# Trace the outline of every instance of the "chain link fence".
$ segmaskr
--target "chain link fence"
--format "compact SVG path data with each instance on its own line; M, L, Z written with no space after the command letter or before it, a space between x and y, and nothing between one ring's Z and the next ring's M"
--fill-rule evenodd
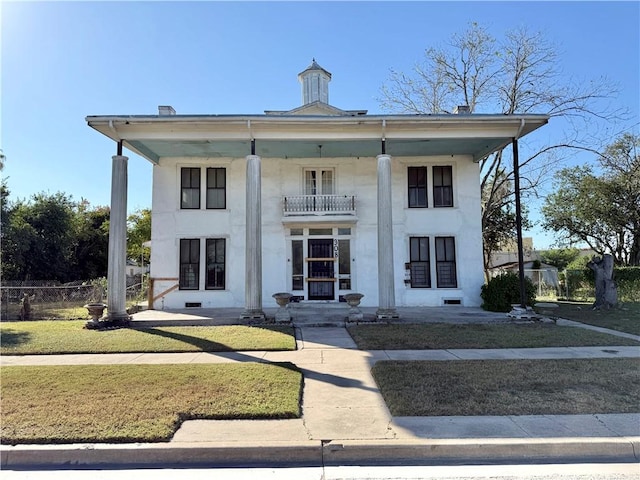
M589 279L585 270L579 269L575 270L564 270L560 276L562 296L567 300L586 302L593 302L595 299L595 286L591 280Z
M557 299L561 293L557 270L553 269L525 269L524 272L526 277L528 277L537 288L536 297L541 300L548 299Z
M83 305L92 302L106 302L107 284L106 279L102 278L89 281L76 281L63 284L47 281L32 281L4 282L0 288L0 316L2 320L87 319L89 314ZM127 287L127 305L138 305L146 300L146 282L139 281Z
M595 286L593 273L589 269L566 270L560 274L561 290L562 296L568 300L576 301L589 302L595 301ZM614 269L614 279L616 282L618 301L623 302L640 302L640 279L629 275L624 275L623 269ZM625 267L629 269L633 267Z

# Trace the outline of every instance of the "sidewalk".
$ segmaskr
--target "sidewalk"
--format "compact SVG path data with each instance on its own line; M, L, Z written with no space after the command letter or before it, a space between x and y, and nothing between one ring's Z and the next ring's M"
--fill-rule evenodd
M124 463L142 465L158 463L187 464L209 463L222 464L375 464L397 462L401 463L527 461L593 457L621 461L637 461L640 457L640 414L555 415L492 417L391 417L371 374L371 366L379 360L432 360L554 358L640 358L640 347L571 347L553 348L395 351L359 351L345 328L297 328L298 350L289 352L257 352L17 356L0 356L0 365L182 363L212 363L246 361L295 363L304 372L303 414L301 419L283 420L235 420L231 421L197 420L184 422L170 442L159 444L111 445L35 445L1 446L3 468L21 465L45 464L51 466Z

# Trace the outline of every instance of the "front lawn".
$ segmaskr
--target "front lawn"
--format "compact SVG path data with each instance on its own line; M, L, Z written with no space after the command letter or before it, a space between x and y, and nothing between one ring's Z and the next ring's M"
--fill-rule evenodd
M531 360L433 361L380 361L373 367L373 375L393 416L553 415L560 414L636 413L640 404L640 376L638 370L640 363L639 359L573 359L569 360Z
M0 322L0 353L6 355L83 353L169 352L181 352L204 351L209 352L267 350L295 350L296 344L293 328L285 326L253 327L245 326L218 326L164 327L132 329L120 329L100 331L84 329L84 321L22 321L22 322Z
M558 317L573 320L592 325L621 331L640 336L640 302L635 302L623 303L618 307L608 310L593 310L591 307L592 303L572 302L563 301L558 303L559 307L554 315Z
M365 350L406 350L445 349L500 348L517 348L586 346L640 345L640 343L632 340L574 327L559 326L552 324L458 324L435 323L427 324L358 325L348 328L349 332L360 349Z
M2 444L35 443L123 442L149 442L168 441L183 421L191 419L246 419L295 418L300 416L302 373L292 364L267 364L246 363L236 364L61 366L20 366L2 367Z

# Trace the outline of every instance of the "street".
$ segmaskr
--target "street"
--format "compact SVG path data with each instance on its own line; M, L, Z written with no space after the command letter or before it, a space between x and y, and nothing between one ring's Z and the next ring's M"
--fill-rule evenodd
M149 480L181 479L196 480L362 480L420 480L424 479L445 480L479 480L483 479L514 480L640 480L640 463L600 464L583 464L489 465L360 467L354 466L324 467L264 468L187 468L183 469L171 468L145 469L76 470L25 471L5 470L1 473L3 480L120 480L124 479Z

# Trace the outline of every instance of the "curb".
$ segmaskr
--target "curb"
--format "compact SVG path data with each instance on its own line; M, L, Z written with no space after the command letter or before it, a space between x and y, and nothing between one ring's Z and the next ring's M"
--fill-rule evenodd
M155 465L216 465L220 466L279 465L329 466L348 465L399 465L443 463L481 463L556 461L587 458L621 462L638 462L640 458L640 437L595 437L571 438L512 439L377 440L314 441L298 442L266 442L261 444L237 442L223 443L107 444L31 445L5 446L0 447L2 469L43 467L52 468L91 467L112 465L141 467Z
M497 439L479 439L421 440L407 440L394 442L356 441L331 442L324 446L324 465L377 464L393 463L397 464L434 463L484 463L517 462L534 463L540 461L567 461L573 459L595 458L609 461L630 462L638 462L639 458L640 437L608 437L604 438L585 437L581 438Z
M111 465L125 465L135 467L142 467L156 465L178 465L182 466L204 464L216 465L283 464L299 464L322 465L322 444L316 440L306 442L272 442L261 444L235 442L231 443L129 444L79 444L57 445L20 445L9 447L1 447L1 469L42 467L49 468L74 467L95 467Z

